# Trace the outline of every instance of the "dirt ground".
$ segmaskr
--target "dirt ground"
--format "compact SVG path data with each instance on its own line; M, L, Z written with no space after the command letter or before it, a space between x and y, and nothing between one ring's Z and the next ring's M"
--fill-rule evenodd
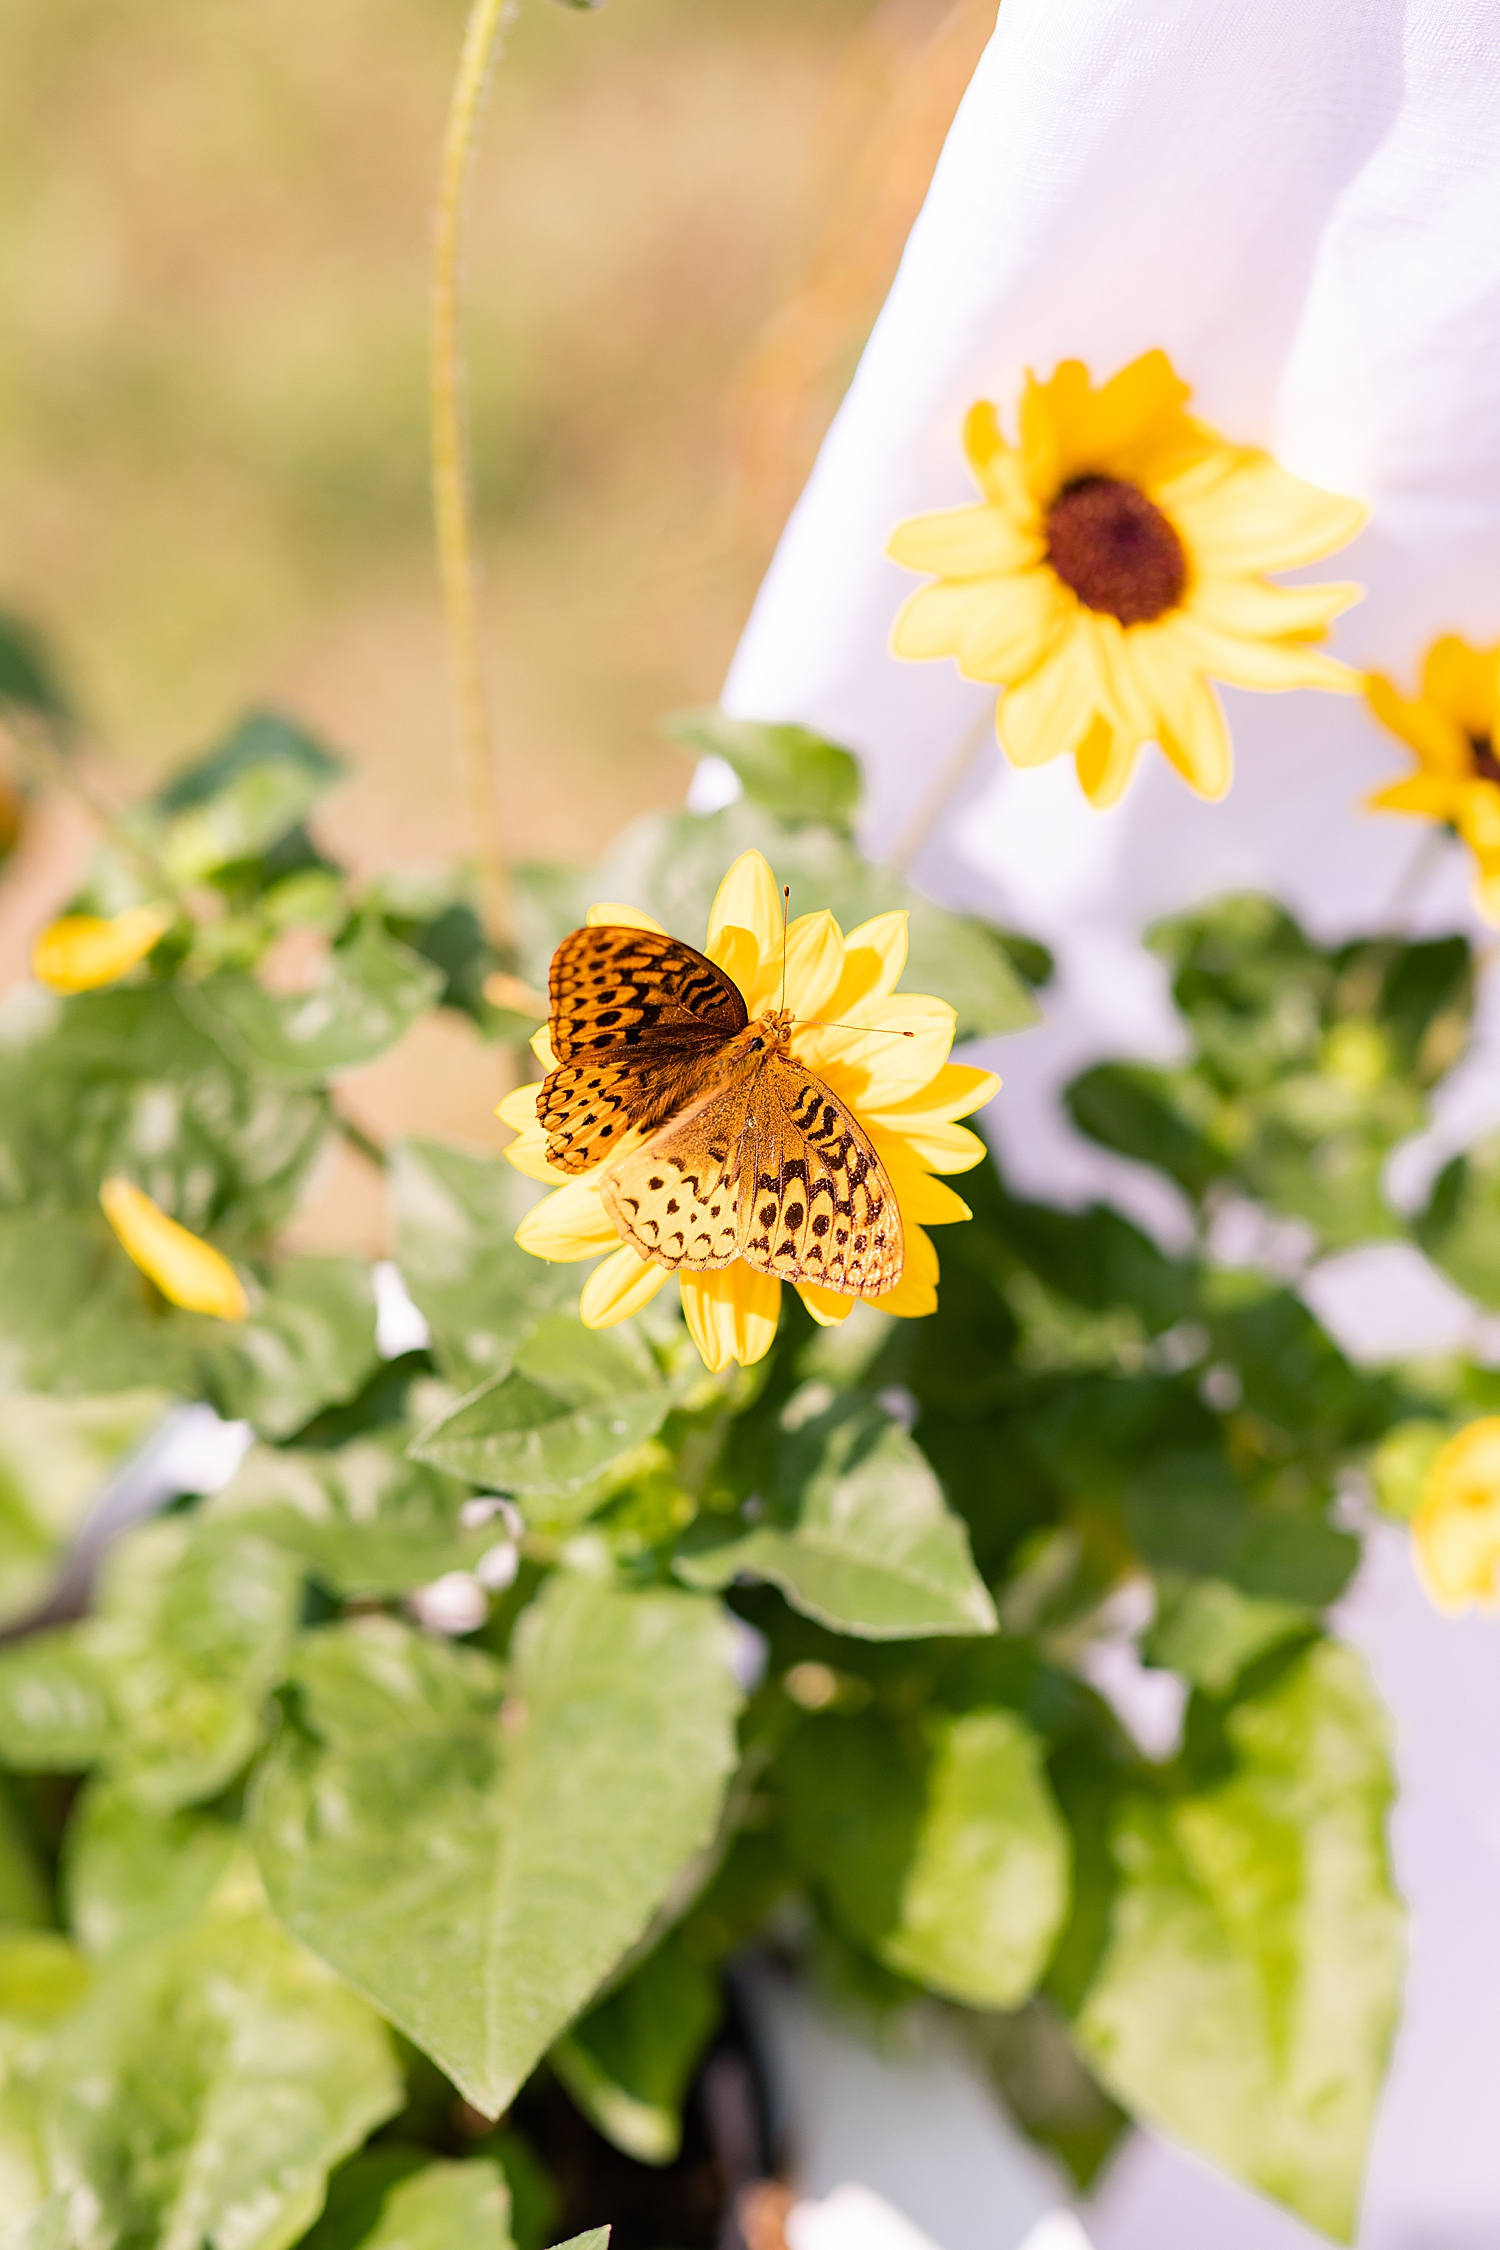
M427 260L437 148L464 16L461 0L317 0L9 0L0 25L0 605L45 627L90 723L97 783L117 799L205 745L249 702L281 703L323 735L353 769L320 824L331 846L361 868L464 854L465 836L429 526L425 386ZM598 12L524 0L495 84L478 174L469 280L469 382L484 570L483 614L504 812L515 853L586 859L634 812L679 796L688 769L655 727L660 712L714 697L761 572L888 283L953 109L994 18L995 0L615 0ZM427 1025L348 1096L378 1126L490 1137L495 1064L458 1030ZM91 839L76 807L43 804L0 882L0 985L23 975L31 938L75 883ZM313 1232L378 1232L376 1204L352 1186L320 1201Z

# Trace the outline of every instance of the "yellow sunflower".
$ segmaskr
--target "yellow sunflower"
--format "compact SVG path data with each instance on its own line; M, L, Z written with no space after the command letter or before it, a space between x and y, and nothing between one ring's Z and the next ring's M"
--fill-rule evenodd
M874 1145L900 1205L905 1241L905 1264L898 1283L875 1301L890 1314L917 1318L935 1310L938 1260L925 1228L970 1217L967 1205L935 1175L961 1173L982 1160L984 1143L956 1121L987 1103L1000 1084L994 1073L949 1062L955 1012L939 999L895 992L907 951L905 912L881 914L845 935L827 910L795 918L783 936L781 894L765 857L752 850L735 862L718 890L703 951L739 986L751 1021L779 1003L785 973L785 1004L796 1019L789 1049L852 1111ZM610 1251L583 1286L579 1313L587 1326L605 1328L641 1309L672 1277L668 1269L623 1243L599 1196L600 1177L640 1137L635 1134L587 1173L568 1175L548 1164L535 1082L508 1096L498 1114L518 1132L506 1155L525 1174L556 1188L524 1221L515 1238L523 1248L549 1261L582 1261ZM738 1261L723 1269L678 1274L684 1317L704 1362L714 1372L763 1358L777 1331L782 1283ZM816 1321L826 1325L844 1320L857 1300L814 1285L798 1284L798 1293ZM589 924L660 930L659 923L629 907L607 904L590 909ZM545 1030L531 1044L548 1071L554 1060Z
M1411 1522L1414 1560L1424 1587L1437 1608L1454 1614L1473 1604L1490 1611L1500 1607L1500 1417L1483 1417L1462 1428L1438 1453L1427 1476L1421 1502Z
M996 732L1013 763L1030 767L1073 753L1085 793L1101 809L1120 798L1142 746L1154 740L1200 796L1220 798L1231 784L1231 743L1212 679L1255 689L1357 689L1358 676L1312 645L1363 589L1351 584L1273 587L1264 576L1317 560L1348 540L1366 518L1361 505L1301 482L1259 449L1233 445L1183 410L1190 393L1161 350L1144 354L1096 390L1081 362L1065 360L1045 384L1027 374L1016 447L1004 439L993 404L977 403L966 418L965 445L983 502L911 519L898 526L888 550L897 562L936 577L907 600L893 627L892 650L905 659L955 658L966 677L1005 686Z
M1471 848L1476 860L1475 901L1489 920L1500 922L1500 681L1500 647L1477 650L1457 636L1438 639L1426 654L1420 695L1407 701L1384 676L1370 675L1365 682L1367 700L1376 717L1417 754L1419 771L1371 795L1369 807L1419 815L1451 825Z

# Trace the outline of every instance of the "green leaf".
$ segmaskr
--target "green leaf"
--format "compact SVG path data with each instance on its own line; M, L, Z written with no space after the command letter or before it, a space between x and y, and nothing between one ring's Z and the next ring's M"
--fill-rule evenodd
M266 1914L252 1877L232 1878L197 1924L119 1955L58 2035L40 2085L53 2185L99 2212L86 2247L151 2242L166 2250L196 2250L204 2242L235 2245L235 2250L286 2250L317 2215L330 2167L403 2103L402 2087L386 2031L366 2005L278 1930Z
M162 848L179 881L194 882L226 866L260 857L297 827L327 789L342 776L345 767L291 721L271 711L251 712L221 745L173 779L155 801L155 811L168 820Z
M1373 1454L1371 1469L1377 1503L1384 1513L1402 1521L1409 1521L1423 1501L1429 1476L1437 1455L1454 1435L1454 1424L1420 1417L1398 1423L1387 1434Z
M748 797L774 814L792 820L812 820L850 833L863 790L856 757L810 729L796 724L769 724L732 718L714 707L677 714L667 721L667 731L696 751L721 758L735 771Z
M682 2143L682 2104L695 2067L719 2020L721 2004L717 1978L685 1949L675 1932L553 2047L549 2060L577 2104L607 2139L638 2162L663 2166L676 2160Z
M1235 1767L1228 1779L1179 1799L1132 1799L1119 1820L1115 1845L1120 1877L1106 1953L1078 2020L1081 2042L1106 2083L1129 2108L1342 2241L1351 2239L1368 2140L1398 2008L1404 1967L1400 1909L1391 1888L1383 1821L1392 1794L1386 1720L1356 1654L1322 1642L1284 1669L1273 1684L1230 1708L1225 1722Z
M10 613L0 613L0 705L12 705L55 723L69 724L74 715L41 636L30 623Z
M472 1495L470 1486L402 1455L395 1443L366 1437L332 1451L256 1447L205 1509L207 1519L231 1522L304 1556L319 1581L345 1600L406 1594L453 1569L469 1569L504 1533L494 1522L466 1530L459 1514Z
M1142 1647L1146 1662L1172 1670L1215 1697L1227 1694L1250 1664L1287 1641L1308 1634L1317 1624L1316 1605L1247 1595L1235 1586L1218 1578L1180 1579L1169 1573L1157 1578L1157 1615Z
M1206 1090L1186 1071L1169 1071L1142 1064L1102 1063L1083 1073L1066 1088L1065 1103L1081 1131L1111 1150L1166 1172L1193 1198L1201 1198L1213 1181L1229 1168L1230 1154L1220 1137Z
M237 1063L279 1086L310 1087L371 1062L392 1047L436 1002L444 981L441 972L367 918L358 921L354 935L331 952L320 976L308 990L294 995L274 995L250 976L226 971L182 992L183 1003L194 1019Z
M512 2250L508 2191L501 2167L492 2160L477 2158L464 2161L433 2162L387 2184L370 2230L343 2239L360 2250L459 2250ZM308 2250L324 2250L322 2222L307 2238Z
M301 1574L296 1558L255 1537L177 1517L143 1526L116 1543L101 1575L98 1614L79 1625L36 1634L0 1652L0 1756L15 1768L68 1771L102 1762L145 1803L163 1811L213 1795L232 1779L260 1742L266 1696L280 1675L300 1604Z
M53 2250L60 2239L54 2203L48 2200L49 2179L44 2137L46 2110L39 2082L50 2055L58 2027L83 1998L91 1981L89 1967L62 1936L52 1931L0 1931L0 2238L10 2250ZM74 2250L70 2231L61 2235L64 2250Z
M50 1891L30 1825L20 1814L12 1788L0 1781L0 1927L45 1927L53 1920Z
M612 2229L606 2225L568 2239L565 2243L555 2246L555 2250L608 2250ZM600 0L564 0L564 4L589 6L600 4Z
M1224 1580L1243 1594L1264 1601L1323 1607L1342 1591L1359 1560L1359 1539L1314 1516L1281 1514L1253 1506L1221 1454L1205 1451L1165 1451L1127 1484L1123 1495L1125 1523L1136 1552L1156 1570Z
M1418 1222L1416 1232L1421 1248L1464 1290L1488 1308L1500 1307L1500 1134L1486 1138L1448 1164L1437 1179L1426 1211Z
M1013 1711L975 1710L939 1724L915 1852L904 1879L899 1926L881 1943L881 1957L899 1972L969 2006L1009 2008L1024 2000L1037 1983L1068 1908L1070 1878L1069 1838L1043 1773L1041 1743Z
M675 1401L673 1391L663 1380L644 1341L629 1327L592 1332L576 1319L555 1316L541 1323L516 1355L511 1371L482 1385L423 1432L412 1447L414 1456L478 1484L520 1494L574 1495L582 1491L617 1456L655 1434Z
M396 1257L410 1294L430 1325L434 1352L447 1379L466 1391L493 1376L508 1374L516 1353L544 1317L575 1305L579 1281L570 1266L549 1264L518 1248L514 1232L543 1191L504 1161L430 1141L408 1139L393 1150L389 1179L396 1233Z
M126 1786L97 1780L86 1789L70 1821L65 1840L65 1878L71 1924L86 1951L100 1957L147 1943L197 1919L227 1871L238 1843L238 1826L232 1819L197 1809L160 1812L142 1803Z
M390 1697L384 1725L329 1725L328 1674L348 1674L356 1721L374 1642L347 1627L311 1637L309 1652L325 1679L305 1707L305 1732L287 1731L262 1770L253 1805L254 1844L274 1904L290 1928L382 2007L486 2115L502 2111L539 2058L641 1934L689 1859L709 1842L735 1752L727 1625L716 1605L666 1591L631 1592L589 1580L554 1575L515 1629L512 1698L500 1727L486 1708L461 1709L455 1683Z
M323 1141L329 1112L321 1095L268 1086L240 1067L184 1011L184 992L168 985L141 985L60 998L25 986L0 1003L0 1206L26 1206L33 1215L85 1211L106 1238L96 1205L101 1179L123 1173L195 1233L250 1237L273 1231L289 1216Z
M170 1400L160 1389L81 1399L10 1395L0 1413L0 1625L9 1624L37 1607L48 1593L65 1554L113 1472L159 1421Z
M151 1305L147 1284L126 1257L101 1216L45 1215L0 1211L0 1396L22 1392L71 1395L127 1393L138 1397L146 1386L169 1385L181 1392L194 1387L190 1328L179 1318L159 1315Z
M241 1323L208 1325L200 1361L221 1412L229 1419L247 1419L272 1439L293 1435L326 1406L346 1401L358 1392L377 1363L375 1294L369 1266L359 1259L327 1256L294 1258L282 1262L258 1295L251 1316Z
M921 1451L899 1425L866 1404L831 1409L796 1433L777 1479L782 1503L778 1515L725 1542L680 1554L675 1567L686 1583L718 1590L743 1573L778 1585L795 1607L836 1630L873 1640L995 1632L994 1606L974 1567L965 1524L947 1508L940 1485Z

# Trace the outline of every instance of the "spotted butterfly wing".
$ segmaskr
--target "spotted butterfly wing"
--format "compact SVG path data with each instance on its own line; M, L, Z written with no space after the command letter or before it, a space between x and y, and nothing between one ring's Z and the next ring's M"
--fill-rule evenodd
M613 925L574 930L558 948L551 966L549 1037L556 1063L538 1097L538 1118L549 1135L548 1160L564 1171L581 1172L610 1155L632 1129L648 1131L698 1099L712 1083L721 1051L748 1023L744 998L732 981L703 954L664 933Z
M711 1270L742 1260L757 1271L859 1297L878 1297L894 1286L904 1267L904 1241L898 1201L868 1135L826 1085L796 1059L775 1049L743 1057L723 1082L611 1167L600 1181L601 1201L623 1237L645 1256L672 1269Z

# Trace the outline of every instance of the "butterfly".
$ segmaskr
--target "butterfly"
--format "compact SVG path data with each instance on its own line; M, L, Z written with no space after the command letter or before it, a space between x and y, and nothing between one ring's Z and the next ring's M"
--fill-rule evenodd
M789 1052L793 1018L783 1007L751 1021L738 986L706 956L666 934L621 926L592 926L570 933L551 964L549 1036L556 1064L539 1091L537 1107L552 1164L569 1173L586 1171L630 1141L597 1183L605 1209L621 1235L641 1256L670 1268L703 1271L743 1261L756 1271L858 1297L877 1297L892 1288L903 1272L904 1242L898 1198L868 1135L829 1086Z

